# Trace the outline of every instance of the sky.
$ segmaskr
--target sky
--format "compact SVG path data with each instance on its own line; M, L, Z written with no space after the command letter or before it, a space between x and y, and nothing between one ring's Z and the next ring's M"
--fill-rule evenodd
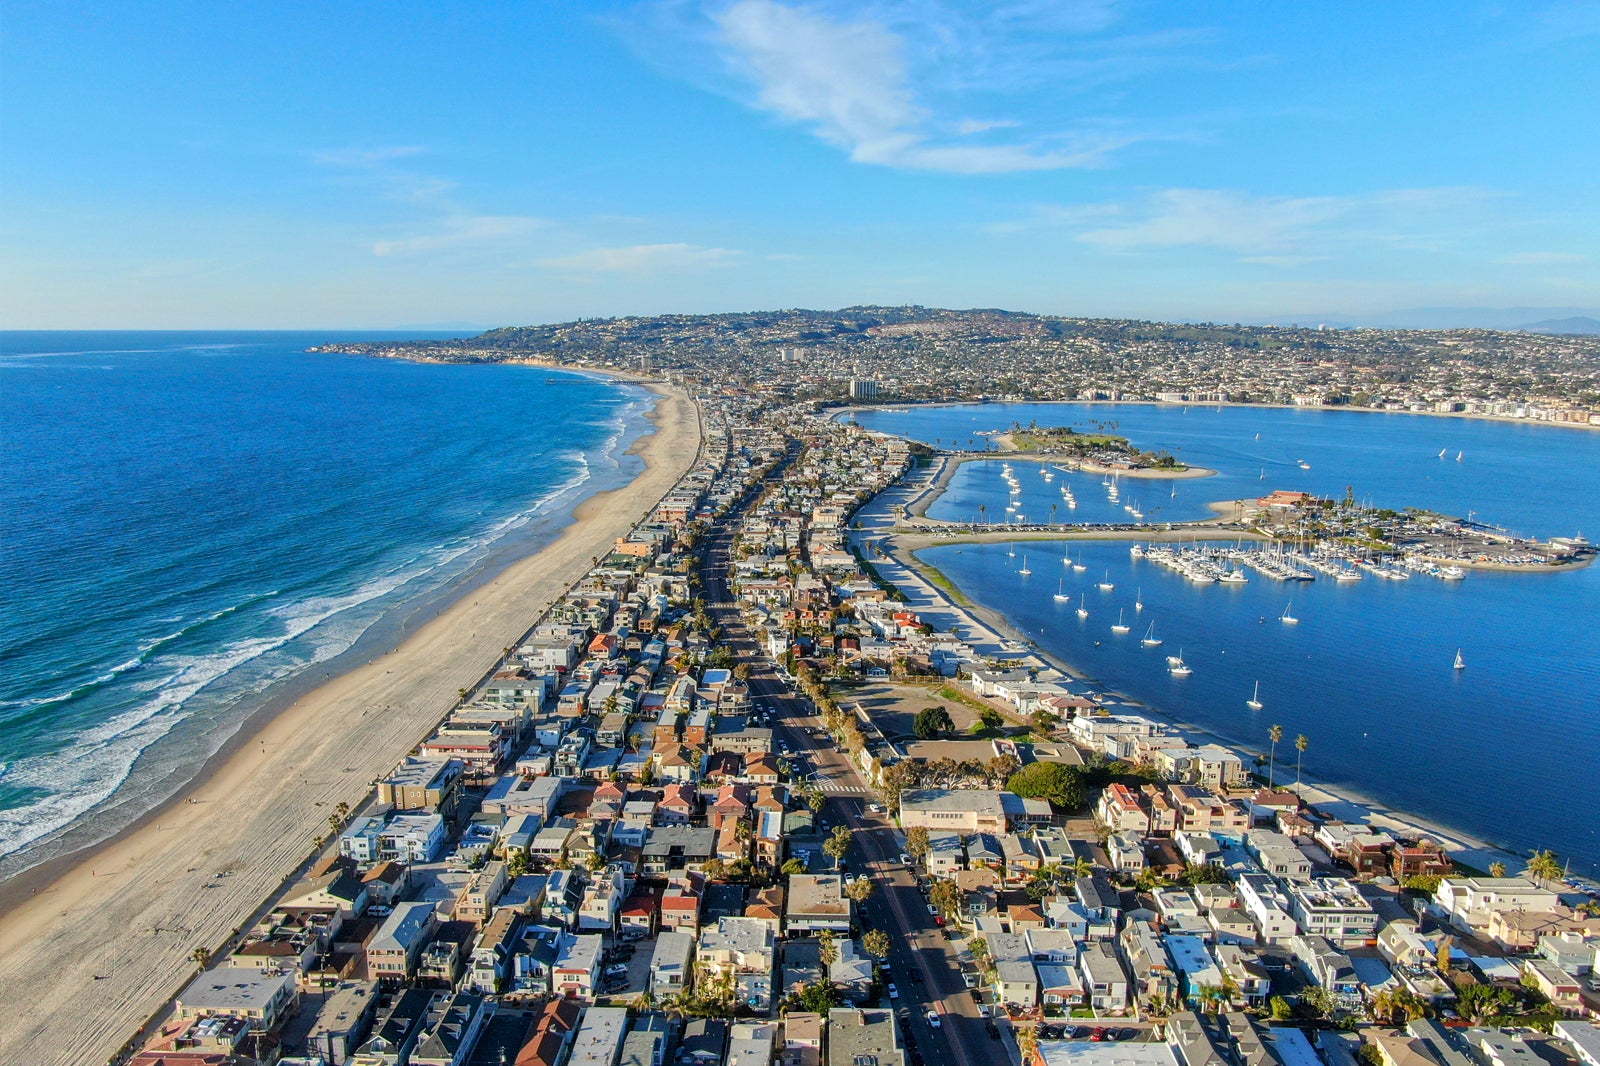
M7 0L0 35L0 324L10 328L459 328L636 314L911 303L1077 315L1249 322L1376 318L1422 307L1600 314L1600 5L1587 0L1379 3L866 0L607 3L142 3Z

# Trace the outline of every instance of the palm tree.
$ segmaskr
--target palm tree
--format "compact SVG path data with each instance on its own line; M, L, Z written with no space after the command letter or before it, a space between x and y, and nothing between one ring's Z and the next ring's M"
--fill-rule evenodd
M1301 734L1296 737L1295 745L1297 752L1297 775L1296 786L1299 787L1301 783L1301 768L1303 761L1303 755L1309 746L1308 738L1303 734Z
M818 936L819 948L819 958L825 968L831 968L838 959L838 951L833 933L824 929Z
M1507 869L1504 863L1497 860L1489 865L1489 873L1491 878L1499 879L1506 877Z
M1275 724L1269 728L1269 735L1271 742L1271 751L1269 757L1269 790L1274 786L1275 762L1275 753L1276 745L1283 739L1284 731L1281 725Z
M1531 858L1527 867L1527 873L1543 886L1547 886L1551 882L1559 879L1562 875L1562 867L1556 854L1549 850L1543 850L1538 852Z

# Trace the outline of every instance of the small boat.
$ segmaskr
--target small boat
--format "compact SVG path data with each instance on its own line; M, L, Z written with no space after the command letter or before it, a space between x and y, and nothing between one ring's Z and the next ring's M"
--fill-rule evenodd
M1456 670L1464 670L1466 665L1460 649L1458 649L1455 656L1453 667Z
M1143 607L1142 600L1142 587L1136 591L1135 611L1137 612L1142 611Z
M1308 470L1312 468L1309 463L1303 460L1298 461L1298 466L1303 470Z
M1285 611L1280 617L1280 621L1285 624L1292 625L1298 624L1299 619L1292 614L1292 600L1286 607Z
M1162 645L1163 641L1159 638L1155 638L1153 633L1154 623L1152 622L1145 637L1141 641L1142 645L1148 647L1154 647Z
M1085 619L1088 617L1089 613L1084 603L1084 599L1083 594L1080 593L1080 603L1076 613L1080 619Z
M1446 565L1439 568L1437 576L1443 580L1448 581L1453 581L1462 580L1466 575L1464 569L1458 566L1452 565Z
M1074 562L1071 569L1075 572L1084 572L1087 568L1085 564Z
M1175 655L1167 655L1166 660L1168 665L1173 666L1182 665L1183 661L1180 650L1179 654Z
M1008 557L1014 558L1016 554L1014 547L1014 543L1008 547Z
M1181 649L1178 656L1168 656L1169 673L1177 677L1186 677L1192 675L1192 669L1183 661Z
M1461 462L1463 458L1463 452L1458 451L1456 458L1456 462Z
M1131 557L1136 558L1143 558L1145 554L1145 551L1143 547L1137 543L1134 543L1129 549Z
M1058 592L1054 594L1053 599L1058 602L1065 602L1070 601L1070 596L1064 592L1064 579L1058 580Z
M1023 563L1018 572L1020 575L1027 576L1031 575L1032 571L1028 568L1026 555L1024 554L1023 559Z
M1438 458L1442 460L1446 458L1447 452L1447 448L1442 448L1438 454Z
M1114 591L1115 585L1109 580L1109 572L1108 569L1102 582L1098 583L1098 588L1103 591Z
M1259 679L1255 683L1254 693L1251 699L1247 701L1247 707L1253 710L1258 710L1262 709L1263 705L1259 700Z
M1119 609L1119 615L1118 622L1110 627L1113 633L1124 634L1130 631L1130 627L1123 621L1124 612L1123 609Z

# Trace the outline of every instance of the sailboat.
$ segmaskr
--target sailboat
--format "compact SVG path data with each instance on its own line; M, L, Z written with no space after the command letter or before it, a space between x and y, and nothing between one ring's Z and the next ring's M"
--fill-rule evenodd
M1259 699L1259 679L1255 683L1254 692L1251 699L1247 700L1247 707L1253 710L1258 710L1262 709L1263 705Z
M1141 612L1143 607L1142 600L1142 588L1136 591L1136 595L1135 608L1136 612Z
M1053 599L1058 602L1065 602L1070 600L1070 596L1064 592L1064 579L1058 579L1058 592L1054 594Z
M1110 627L1113 633L1122 634L1129 632L1130 628L1123 620L1124 614L1124 609L1119 609L1119 615L1118 622Z
M1028 567L1026 553L1023 556L1023 563L1018 572L1021 575L1026 576L1031 575L1032 571Z
M1285 624L1292 625L1298 624L1299 619L1292 614L1292 600L1291 600L1280 617L1280 621Z
M1442 448L1438 454L1438 458L1442 460L1442 459L1446 458L1447 450L1446 448Z
M1072 570L1076 573L1084 572L1087 568L1085 564L1074 562L1072 565Z
M1192 670L1183 660L1181 648L1177 656L1168 656L1169 673L1177 677L1185 677L1192 674Z
M1456 653L1453 666L1455 670L1465 670L1466 664L1459 648Z
M1088 617L1089 613L1084 603L1084 597L1082 593L1080 593L1080 604L1076 613L1080 619L1085 619Z
M1461 462L1463 458L1463 452L1459 451L1456 457L1456 462Z
M1062 565L1071 567L1072 561L1067 551L1065 544L1064 545L1062 560Z
M1098 584L1098 588L1103 591L1112 591L1115 587L1109 578L1109 570L1107 570L1104 579Z
M1147 647L1154 647L1159 646L1164 642L1159 638L1155 638L1153 633L1154 625L1153 620L1146 635L1142 640L1142 644Z
M1014 558L1016 555L1013 542L1008 548L1008 557Z

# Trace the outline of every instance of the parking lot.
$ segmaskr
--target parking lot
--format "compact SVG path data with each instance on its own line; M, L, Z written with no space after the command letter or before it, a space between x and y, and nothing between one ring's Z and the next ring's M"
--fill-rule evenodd
M655 945L655 939L629 940L620 936L606 935L606 952L598 981L596 1003L604 1005L625 1005L649 989L650 971ZM605 971L612 966L626 966L627 974L609 979Z

